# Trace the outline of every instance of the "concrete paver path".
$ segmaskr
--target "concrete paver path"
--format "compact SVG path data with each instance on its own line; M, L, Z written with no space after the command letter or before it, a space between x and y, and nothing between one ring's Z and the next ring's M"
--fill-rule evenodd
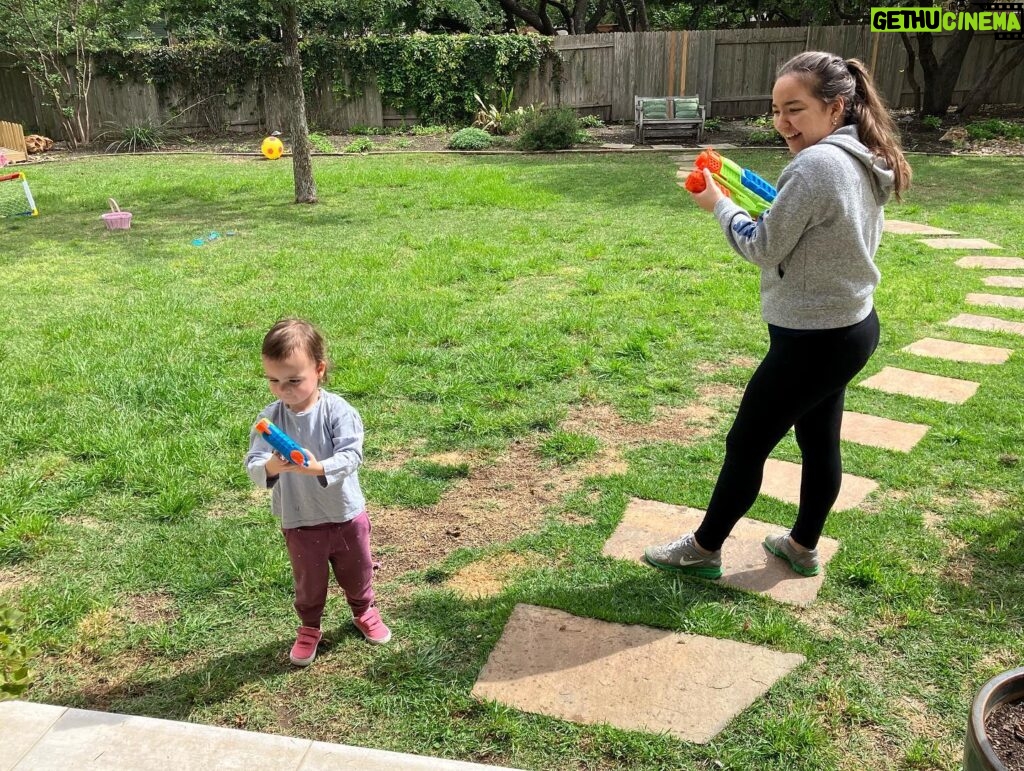
M952 235L958 235L957 231L952 231L913 222L886 219L883 228L884 232L901 235L933 235L937 236Z
M0 771L123 771L236 771L437 771L503 771L497 767L356 747L184 722L84 710L18 701L0 702Z
M964 403L975 394L980 384L976 382L933 375L887 366L879 372L863 381L858 385L889 393L936 400L954 404Z
M949 326L985 331L993 331L1024 336L1024 322L1018 322L992 317L970 314L961 314L946 322Z
M1002 247L984 239L972 238L927 238L929 239L917 239L929 247L936 249L1001 249Z
M1011 349L999 347L970 344L931 338L924 338L905 347L902 350L921 356L962 362L966 363L997 364L1004 363L1012 353Z
M910 452L929 430L929 426L903 422L875 416L846 411L843 415L841 430L841 440L864 445L904 452Z
M798 576L783 560L767 554L761 545L766 535L785 532L787 528L745 517L741 519L723 545L722 552L723 575L717 583L768 596L779 602L800 606L810 605L816 598L825 577L824 571L813 577ZM646 564L642 556L646 547L675 540L680 536L697 528L706 513L702 510L642 499L631 499L619 525L603 547L602 555ZM838 550L838 541L822 537L818 547L821 564L825 566Z
M1024 289L1024 276L991 276L983 278L983 283L987 286L993 287L1014 288L1019 288Z
M972 255L960 258L956 263L957 266L965 268L980 268L998 270L1005 270L1024 269L1024 258L1018 257L1005 257Z
M777 681L805 661L803 656L737 642L680 633L638 625L627 625L577 617L560 610L517 604L473 689L473 695L524 710L585 724L609 724L624 729L668 734L695 743L706 743Z
M1024 296L1017 296L983 293L969 293L966 298L967 303L973 305L1000 307L1015 309L1020 310L1024 310Z

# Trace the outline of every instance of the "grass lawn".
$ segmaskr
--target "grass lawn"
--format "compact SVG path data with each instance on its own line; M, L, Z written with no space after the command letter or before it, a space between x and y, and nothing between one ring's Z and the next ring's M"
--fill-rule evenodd
M982 382L978 394L960 407L852 387L846 408L933 427L910 455L845 444L845 470L881 483L864 508L831 516L825 534L842 541L817 602L808 609L600 556L631 495L705 508L740 392L768 340L758 312L757 271L728 250L716 224L678 189L670 156L653 154L518 157L380 156L317 159L320 205L294 206L290 163L202 157L106 157L28 168L40 218L0 221L4 333L0 356L6 379L0 412L0 598L25 612L25 636L40 650L29 700L214 724L527 768L957 769L970 698L989 676L1024 662L1024 483L1020 458L1024 419L1024 358L1018 337L946 327L942 322L964 311L1024 321L1021 311L967 307L965 295L982 287L983 271L956 268L957 252L934 251L907 236L885 236L878 258L884 279L875 298L883 326L881 347L859 380L889 365ZM380 526L373 535L384 564L377 592L395 642L375 649L350 632L344 598L332 593L324 623L330 643L309 670L294 670L285 657L296 627L287 557L264 494L252 489L242 467L249 426L271 397L261 376L259 349L264 332L283 315L302 315L322 326L334 365L330 385L360 409L368 432L362 482ZM563 722L473 700L469 692L515 603L551 606L577 615L733 639L802 654L809 660L703 747L666 737ZM1023 159L914 157L915 189L887 214L999 242L1007 255L1024 255ZM911 356L900 348L928 336L1018 349L1003 366L968 365ZM494 557L518 566L498 595L469 599L445 585L460 568ZM454 498L495 501L489 523L436 530L439 510ZM642 440L619 446L563 422L580 412L606 415ZM703 429L671 442L649 427L703 404ZM129 232L107 234L99 220L111 195L136 216ZM774 180L787 159L769 150L734 157ZM788 526L795 507L760 498L751 516ZM521 518L530 485L549 496L538 515ZM474 475L498 468L509 472L485 492ZM774 457L800 460L790 437ZM603 456L622 461L602 472Z

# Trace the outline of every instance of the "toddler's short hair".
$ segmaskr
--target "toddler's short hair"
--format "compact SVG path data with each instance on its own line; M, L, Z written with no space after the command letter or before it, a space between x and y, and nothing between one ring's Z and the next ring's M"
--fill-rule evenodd
M285 318L275 323L265 336L262 347L262 356L272 360L282 360L297 351L307 353L315 363L327 362L324 339L318 329L308 321L295 318Z

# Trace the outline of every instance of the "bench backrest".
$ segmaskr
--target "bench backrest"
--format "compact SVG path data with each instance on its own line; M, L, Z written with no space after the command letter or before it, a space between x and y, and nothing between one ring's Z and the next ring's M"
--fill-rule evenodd
M636 96L635 101L635 108L637 120L641 117L645 120L701 120L700 108L699 96L663 97L654 98Z

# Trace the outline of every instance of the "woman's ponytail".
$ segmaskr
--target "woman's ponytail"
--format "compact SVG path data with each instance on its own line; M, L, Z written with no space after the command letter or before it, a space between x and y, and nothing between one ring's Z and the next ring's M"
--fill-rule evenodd
M863 63L855 58L845 60L846 66L854 80L855 86L855 96L852 102L852 116L858 127L859 137L863 144L885 160L890 169L894 172L894 186L896 197L909 188L912 175L911 169L904 156L900 142L898 130L874 84L870 74Z

